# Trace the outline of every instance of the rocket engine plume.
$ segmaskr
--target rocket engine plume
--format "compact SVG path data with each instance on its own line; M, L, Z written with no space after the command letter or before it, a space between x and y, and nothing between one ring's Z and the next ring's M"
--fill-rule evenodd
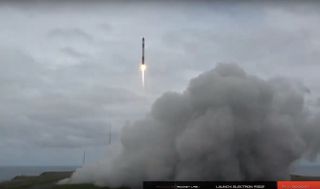
M141 64L140 68L141 72L142 84L143 88L145 85L145 75L146 65L145 64Z

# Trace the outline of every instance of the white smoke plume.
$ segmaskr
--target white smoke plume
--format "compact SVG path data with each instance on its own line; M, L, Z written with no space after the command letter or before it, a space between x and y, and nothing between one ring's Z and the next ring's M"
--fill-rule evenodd
M285 79L272 79L267 81L248 74L235 64L219 64L215 69L204 73L191 80L189 85L183 93L168 92L154 102L151 111L146 118L124 128L122 132L121 149L112 159L104 160L94 165L86 166L76 171L71 178L63 181L62 183L75 183L92 182L98 185L140 187L143 180L217 180L221 181L236 180L267 180L288 179L290 165L305 154L314 154L314 149L319 148L319 140L311 129L319 130L319 121L309 121L308 111L304 104L304 92L301 86L296 85Z

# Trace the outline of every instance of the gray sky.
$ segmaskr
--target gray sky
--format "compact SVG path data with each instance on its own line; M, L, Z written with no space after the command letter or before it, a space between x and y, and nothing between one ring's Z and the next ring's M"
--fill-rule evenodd
M22 3L18 1L1 1L0 7L0 165L73 165L81 163L83 150L87 151L89 161L100 159L105 153L109 128L111 124L114 131L114 138L118 138L121 126L145 116L155 98L167 90L181 91L185 88L189 80L202 72L214 68L218 62L230 62L238 64L250 73L265 78L277 76L288 77L304 84L311 92L308 96L307 104L313 105L320 93L319 75L320 45L320 4L310 1L306 3L296 3L285 1L281 3L217 2L200 1L196 3L177 1L158 2L138 1L118 2L86 1L51 2L29 1ZM148 66L146 76L146 88L142 89L139 68L141 52L141 39L143 35L146 39L146 62Z

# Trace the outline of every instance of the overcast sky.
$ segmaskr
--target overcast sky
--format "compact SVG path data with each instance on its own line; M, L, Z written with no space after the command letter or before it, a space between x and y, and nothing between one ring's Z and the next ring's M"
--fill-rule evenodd
M183 91L189 80L202 72L214 68L218 62L237 63L250 73L267 79L276 76L289 77L304 84L311 92L308 98L313 99L307 104L316 105L320 90L320 34L320 3L311 2L305 3L295 3L287 1L280 3L249 3L244 1L232 2L210 2L200 1L196 3L177 1L158 2L136 1L107 2L89 1L48 2L34 1L0 1L0 161L0 165L77 165L81 163L83 150L86 150L89 161L97 160L105 154L108 142L108 132L111 124L115 141L120 133L120 128L127 123L145 116L154 100L165 91ZM147 68L145 89L142 88L139 67L141 56L141 39L144 35L146 39L146 60Z

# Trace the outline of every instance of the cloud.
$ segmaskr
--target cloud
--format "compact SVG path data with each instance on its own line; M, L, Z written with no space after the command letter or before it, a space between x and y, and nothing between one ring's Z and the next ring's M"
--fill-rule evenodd
M59 133L66 132L71 136L84 138L78 146L86 143L86 137L73 130L78 128L75 123L84 131L93 127L94 132L102 127L103 123L111 123L118 131L127 120L135 120L142 117L149 108L152 101L167 90L182 91L190 79L203 72L216 66L216 62L236 62L249 72L265 79L276 76L282 76L302 81L311 91L304 100L311 104L315 102L320 93L318 69L319 49L319 7L316 2L291 3L283 2L266 2L247 3L242 1L235 3L199 1L191 2L174 1L170 2L86 2L26 1L22 2L2 1L0 8L0 29L1 53L0 76L2 115L0 129L4 137L0 139L10 146L25 146L30 143L34 148L30 148L34 157L39 159L39 150L32 145L39 146L42 140L51 147L54 141L50 142L50 137L33 140L38 137L32 131L38 131L44 134L50 132L55 137L59 138ZM142 91L138 69L141 53L141 36L146 37L146 59L148 66L146 88ZM6 158L11 162L11 155L3 153ZM63 151L60 156L68 158ZM55 158L47 157L49 163ZM27 148L11 149L19 151ZM71 152L71 145L66 144ZM76 140L65 140L71 143ZM53 125L60 125L56 129ZM116 135L120 135L120 130Z
M81 41L92 42L93 39L92 36L87 33L81 29L77 28L67 28L69 29L63 28L58 28L54 29L48 33L48 37L51 38L57 38L63 40L68 40Z
M98 185L139 187L144 180L262 180L271 180L288 179L290 166L297 160L303 157L310 150L314 153L318 152L319 141L316 136L305 131L320 130L315 127L310 128L310 115L306 114L306 108L303 101L305 92L298 84L283 78L277 78L266 80L248 74L238 66L233 64L220 64L214 69L203 73L191 80L186 90L182 93L167 92L155 101L145 119L140 120L123 128L121 141L122 151L113 160L107 159L96 164L86 166L76 171L69 180L62 181L62 183L71 183L92 182ZM320 122L315 121L316 125Z
M71 57L79 59L80 58L89 58L87 57L89 56L84 53L78 51L70 47L64 47L61 49L61 53L62 52L68 55L68 56L72 56Z
M93 146L106 145L110 124L120 119L133 117L143 108L139 105L144 101L142 97L136 93L127 89L118 87L109 87L103 84L103 79L99 82L85 84L81 81L86 80L92 77L90 74L77 77L77 73L72 71L82 68L75 67L62 70L56 70L48 68L46 64L37 62L34 58L25 52L8 48L2 48L0 60L0 102L2 106L0 108L0 140L4 148L12 148L26 146L37 148L77 148L89 146ZM118 135L116 127L114 129L114 135Z

